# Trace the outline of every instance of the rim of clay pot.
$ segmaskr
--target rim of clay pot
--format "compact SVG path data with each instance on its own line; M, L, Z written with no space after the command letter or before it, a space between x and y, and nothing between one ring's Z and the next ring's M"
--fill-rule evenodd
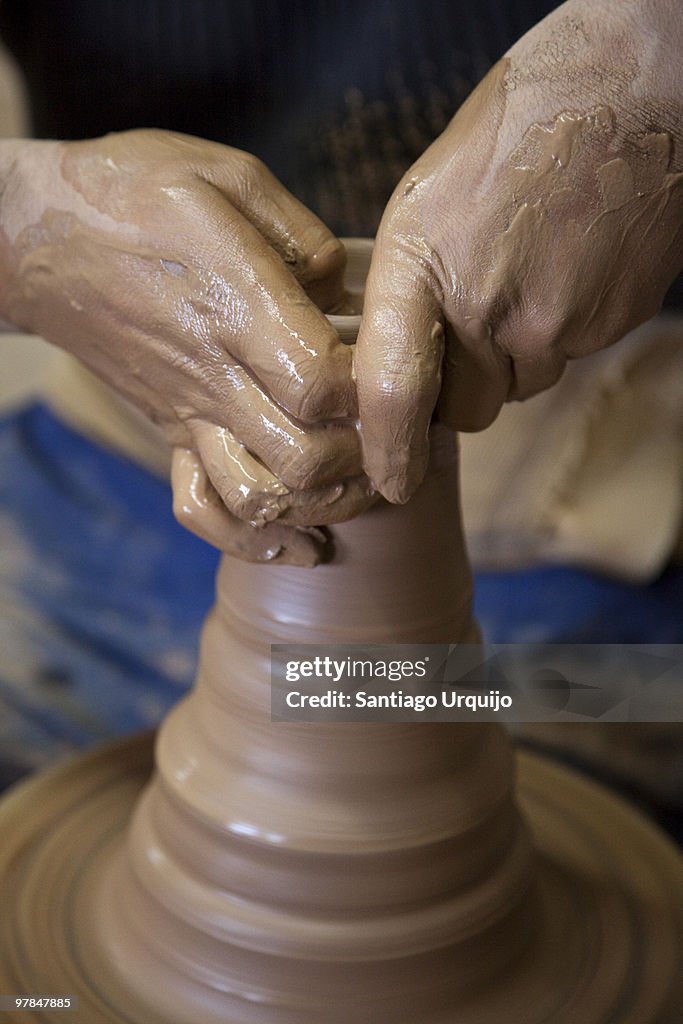
M361 324L364 289L375 239L353 237L340 239L347 252L347 260L344 283L348 294L347 305L351 312L342 314L336 313L327 314L327 318L345 344L351 344L355 342Z

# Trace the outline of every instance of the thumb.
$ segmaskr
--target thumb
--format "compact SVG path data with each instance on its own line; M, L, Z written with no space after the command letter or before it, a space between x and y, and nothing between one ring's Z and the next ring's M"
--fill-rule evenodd
M440 306L433 292L424 256L406 241L405 235L380 229L366 288L363 316L355 353L355 366L364 467L374 486L392 503L406 502L423 479L429 455L428 431L434 408L440 391L444 336Z

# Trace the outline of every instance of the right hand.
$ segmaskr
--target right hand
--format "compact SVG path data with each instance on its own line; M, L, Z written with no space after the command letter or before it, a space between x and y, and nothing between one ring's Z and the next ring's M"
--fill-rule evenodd
M175 467L193 465L192 473L176 471L176 509L187 526L243 557L254 557L254 544L244 544L245 522L261 528L261 557L273 556L270 534L288 535L275 520L304 526L348 519L370 502L370 488L361 468L350 350L341 343L320 309L333 308L343 296L344 249L322 223L286 191L257 159L229 147L170 132L139 130L74 143L11 142L2 207L0 314L14 326L39 335L71 352L157 422L176 451ZM289 545L278 544L282 560L314 562L319 545L315 532L296 531ZM217 510L223 526L216 532Z
M375 486L389 501L408 501L424 475L429 455L429 430L433 415L455 430L480 430L493 421L505 401L525 399L556 383L568 362L611 344L657 312L668 287L683 267L683 78L680 59L683 36L680 4L668 0L568 0L521 39L487 75L440 136L403 177L386 208L374 249L356 355L357 388L366 469Z

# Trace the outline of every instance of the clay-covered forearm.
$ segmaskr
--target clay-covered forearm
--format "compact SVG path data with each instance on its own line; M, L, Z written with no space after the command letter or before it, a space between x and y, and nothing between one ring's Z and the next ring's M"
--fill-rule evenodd
M0 315L16 329L42 334L50 341L74 353L98 370L97 335L80 330L77 322L66 329L58 310L65 300L72 309L79 305L77 279L69 273L77 260L73 240L81 233L111 232L113 242L132 247L141 237L143 226L130 219L112 217L107 211L107 197L103 195L100 201L87 196L78 186L77 177L65 171L70 154L79 144L47 140L20 140L0 141L0 227L1 235ZM81 274L80 287L84 292L102 268L93 261L87 274ZM114 293L117 282L111 277L108 285Z
M655 312L671 280L683 269L683 178L683 64L683 18L679 0L569 0L522 38L507 54L504 82L507 108L499 136L502 176L515 183L518 210L522 202L540 204L558 225L574 223L585 240L592 238L598 243L592 253L586 251L588 279L613 262L612 283L627 276L628 238L643 240L639 259L649 252L649 265L630 297L621 297L621 310L629 310L631 326ZM572 356L594 348L594 331L573 344ZM603 262L590 270L591 254ZM578 251L573 243L568 252L570 257ZM612 242L611 255L604 242L607 238ZM557 258L564 256L558 244ZM580 295L581 279L575 285Z
M17 143L13 140L1 140L0 145L0 333L16 330L15 326L9 320L7 314L8 291L10 284L10 276L14 273L13 262L13 250L8 238L7 227L4 220L16 157L16 149Z
M683 66L679 55L683 52L683 14L678 0L568 0L518 41L505 56L509 64L506 76L509 126L513 135L516 124L547 119L563 111L588 112L592 106L609 105L614 112L621 137L636 136L645 131L667 131L674 142L676 166L681 167L681 141L683 137Z
M27 165L31 163L33 155L40 144L32 140L16 139L0 140L0 330L16 330L18 325L12 322L11 309L17 274L17 260L15 244L18 233L30 217L39 211L30 212L30 185L31 175L27 171Z

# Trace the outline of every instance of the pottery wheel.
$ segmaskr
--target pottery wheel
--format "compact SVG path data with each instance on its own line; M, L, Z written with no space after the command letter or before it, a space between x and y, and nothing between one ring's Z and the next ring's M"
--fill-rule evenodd
M503 1020L548 1024L568 1020L589 1024L676 1024L683 1020L683 999L666 1007L656 1005L676 974L683 941L683 899L683 860L668 839L629 806L592 782L536 755L519 755L519 796L543 863L544 884L556 887L557 922L563 920L562 896L584 925L579 933L581 972L563 978L562 956L553 956L557 973L557 1013L538 1017L526 978L517 978L492 995L489 1009L475 1017L482 1024L498 1024ZM9 1024L77 1020L93 1024L160 1024L165 1020L146 1009L118 1005L104 978L93 974L87 940L91 888L121 844L132 807L153 768L153 739L145 735L84 755L15 788L0 806L0 907L0 949L0 995L78 996L79 1012L22 1011L2 1016ZM580 990L586 992L592 1015L582 1015ZM561 950L562 935L552 936L552 927L546 940ZM523 989L527 1008L514 1005ZM569 960L575 961L577 951L567 951ZM533 970L544 970L537 958ZM602 1006L595 993L605 993ZM571 1004L573 1017L565 1016Z

